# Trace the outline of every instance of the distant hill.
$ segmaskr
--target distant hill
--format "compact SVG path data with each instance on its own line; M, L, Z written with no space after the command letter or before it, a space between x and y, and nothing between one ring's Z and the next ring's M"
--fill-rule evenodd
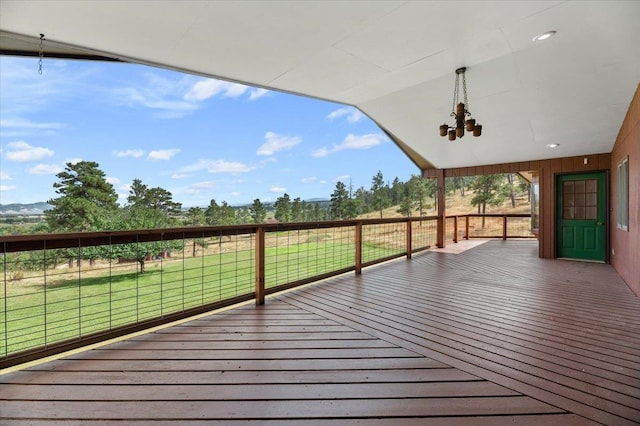
M7 204L0 204L0 215L42 215L45 210L51 209L51 206L45 202L36 202L38 203L23 204L19 203Z

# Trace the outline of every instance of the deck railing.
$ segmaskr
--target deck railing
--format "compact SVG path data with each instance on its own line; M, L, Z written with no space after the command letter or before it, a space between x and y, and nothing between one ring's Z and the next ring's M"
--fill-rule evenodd
M435 217L380 219L326 222L178 228L130 231L8 236L0 237L2 292L0 296L0 368L42 357L252 299L261 304L267 294L352 271L359 275L364 267L421 251L436 246L437 221ZM509 238L529 236L528 215L464 215L447 217L446 228L447 241L456 241L460 238L493 237Z
M500 238L504 240L511 238L535 238L531 226L531 214L467 214L465 215L447 216L446 225L446 241L458 242L460 239L481 238Z
M0 303L0 368L114 337L254 298L259 305L267 294L350 271L360 274L363 267L424 250L436 244L436 217L396 219L179 228L131 231L9 236L0 237L0 248L2 255L2 293Z

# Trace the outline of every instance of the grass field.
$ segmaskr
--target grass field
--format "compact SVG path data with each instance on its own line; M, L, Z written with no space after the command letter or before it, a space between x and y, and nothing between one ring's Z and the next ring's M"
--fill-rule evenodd
M0 317L6 320L0 322L0 354L4 355L121 326L250 293L255 290L255 269L254 250L250 247L226 252L221 244L214 253L203 251L196 257L184 257L182 253L176 253L169 259L147 261L145 273L139 274L137 263L98 262L90 267L87 262L79 268L52 270L5 283L5 292L0 303ZM267 288L353 266L355 257L353 242L328 241L308 242L266 248L265 279ZM368 243L364 246L365 258L384 257L397 253L399 249ZM238 247L230 242L228 247Z

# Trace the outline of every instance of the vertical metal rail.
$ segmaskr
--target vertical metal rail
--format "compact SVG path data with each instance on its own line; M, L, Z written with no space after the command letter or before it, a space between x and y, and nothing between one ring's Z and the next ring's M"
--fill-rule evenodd
M48 308L47 299L47 284L46 261L46 240L43 243L43 256L45 264L44 263L45 267L43 275L43 283L44 305L44 346L47 347L48 337L48 324L47 319L48 315L47 306Z
M109 236L109 331L113 328L112 320L113 312L113 292L112 287L113 281L112 283L113 278L112 274L113 254L113 248L111 238L113 237Z
M78 272L78 337L82 337L82 275L81 269L82 263L82 254L81 241L82 240L78 239L78 247L76 263L77 268Z
M200 264L201 269L200 273L201 289L201 303L204 304L205 298L205 292L204 288L205 282L205 256L206 246L208 245L205 241L205 235L203 230L202 235L202 239L203 243L202 247L201 266Z
M3 245L4 252L3 253L3 285L4 307L4 349L4 357L8 356L9 351L8 343L9 345L8 334L8 315L7 308L8 310L7 297L7 274L8 268L7 259L6 242Z
M185 280L186 276L185 272L186 260L186 247L185 234L183 231L182 236L182 248L183 246L182 253L182 280L181 297L182 295L181 302L181 308L183 312L185 309Z
M139 268L141 268L141 265L137 258L136 261L136 322L140 322L139 313L140 309L139 308L139 279L141 271L139 271ZM139 235L136 235L136 249L135 253L139 253L140 252L139 245Z

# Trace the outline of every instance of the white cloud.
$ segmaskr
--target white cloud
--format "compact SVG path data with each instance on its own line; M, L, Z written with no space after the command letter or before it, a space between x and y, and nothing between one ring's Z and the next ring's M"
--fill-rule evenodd
M265 155L269 156L274 154L274 153L282 150L291 148L299 144L301 141L300 137L294 136L292 137L283 135L279 135L272 132L267 132L265 135L266 142L258 148L257 155Z
M34 147L23 141L17 141L7 144L8 151L6 155L8 160L19 162L31 162L40 160L44 158L53 156L55 151L42 147Z
M207 167L207 171L211 173L237 173L248 172L254 170L254 167L238 162L230 162L223 160L214 160L210 161Z
M20 119L6 120L0 120L0 128L7 129L15 129L38 130L52 130L59 129L65 127L65 125L61 123L51 122L50 123L44 122L40 123L27 120L18 118Z
M11 178L9 174L3 171L0 171L0 180L11 180Z
M16 186L4 185L0 185L0 192L11 191L16 189Z
M348 122L353 123L357 122L364 118L364 114L355 107L344 107L333 111L326 117L330 120L334 120L341 117L346 116Z
M199 182L191 184L184 192L191 195L200 194L200 193L209 191L215 187L216 183L212 181L202 181L204 182Z
M250 91L249 98L250 101L256 100L264 96L270 92L266 89L261 88L257 88Z
M321 158L326 156L329 154L329 150L327 148L323 147L312 152L312 156L317 158Z
M224 92L224 96L229 97L236 98L240 96L249 90L249 87L245 86L246 85L236 84L235 83L230 85L229 86Z
M302 178L301 181L303 183L310 183L317 182L318 180L318 178L314 176L312 177Z
M347 149L367 149L372 147L378 145L387 140L387 137L382 134L369 134L357 136L349 133L345 139L342 144L338 145L334 147L334 151L342 150Z
M129 157L138 158L143 156L144 155L144 151L140 149L130 149L126 150L114 150L113 153L116 157Z
M286 192L286 188L285 187L273 186L269 189L270 192L277 193L282 193Z
M180 149L167 149L165 150L153 150L148 154L147 158L150 160L169 160L178 153L180 152Z
M190 175L188 174L182 173L184 174L177 173L175 173L171 175L171 178L174 179L178 180L183 179L190 177Z
M69 163L73 164L76 164L84 160L81 159L83 158L71 158L66 161L65 160L65 164Z
M179 174L196 172L197 171L205 170L211 173L240 173L249 172L255 169L255 167L239 162L227 161L222 159L216 160L207 160L203 159L194 164L181 168L177 173Z
M106 177L105 181L115 186L119 185L121 183L120 179L119 179L115 177Z
M57 174L63 171L62 168L56 165L39 164L27 170L29 173L35 175L50 175Z
M195 102L201 102L217 95L221 95L227 97L236 98L242 95L250 89L250 87L245 85L212 79L204 79L195 83L183 97L184 101Z
M324 157L332 153L344 150L353 149L368 149L387 141L388 139L385 135L377 133L379 134L374 134L356 135L350 134L346 136L342 143L335 145L330 149L324 147L317 150L312 153L312 156L317 158Z
M240 196L240 193L235 191L234 191L230 193L232 195L230 196L236 197Z
M333 180L334 183L340 182L344 182L348 181L351 177L350 175L340 175L342 176L335 177Z
M169 119L174 118L180 118L191 113L197 109L196 105L187 102L172 100L162 99L157 95L140 93L137 88L131 88L129 91L129 99L131 103L137 103L147 108L160 110L160 112L155 115L159 118L165 118Z
M185 76L175 79L168 79L152 73L145 74L145 80L129 87L125 87L111 91L111 95L115 97L117 103L127 105L133 107L139 107L148 108L156 111L155 116L159 118L180 118L189 114L198 109L198 104L183 99L184 90L191 85L193 80L193 76Z
M156 111L154 115L159 118L169 119L182 118L201 108L204 101L217 96L228 98L239 98L247 95L249 100L255 100L265 95L267 91L236 83L207 78L199 78L189 75L184 75L179 78L166 78L154 73L146 73L144 81L138 82L137 84L111 91L112 96L115 95L117 103L137 107L149 108Z

